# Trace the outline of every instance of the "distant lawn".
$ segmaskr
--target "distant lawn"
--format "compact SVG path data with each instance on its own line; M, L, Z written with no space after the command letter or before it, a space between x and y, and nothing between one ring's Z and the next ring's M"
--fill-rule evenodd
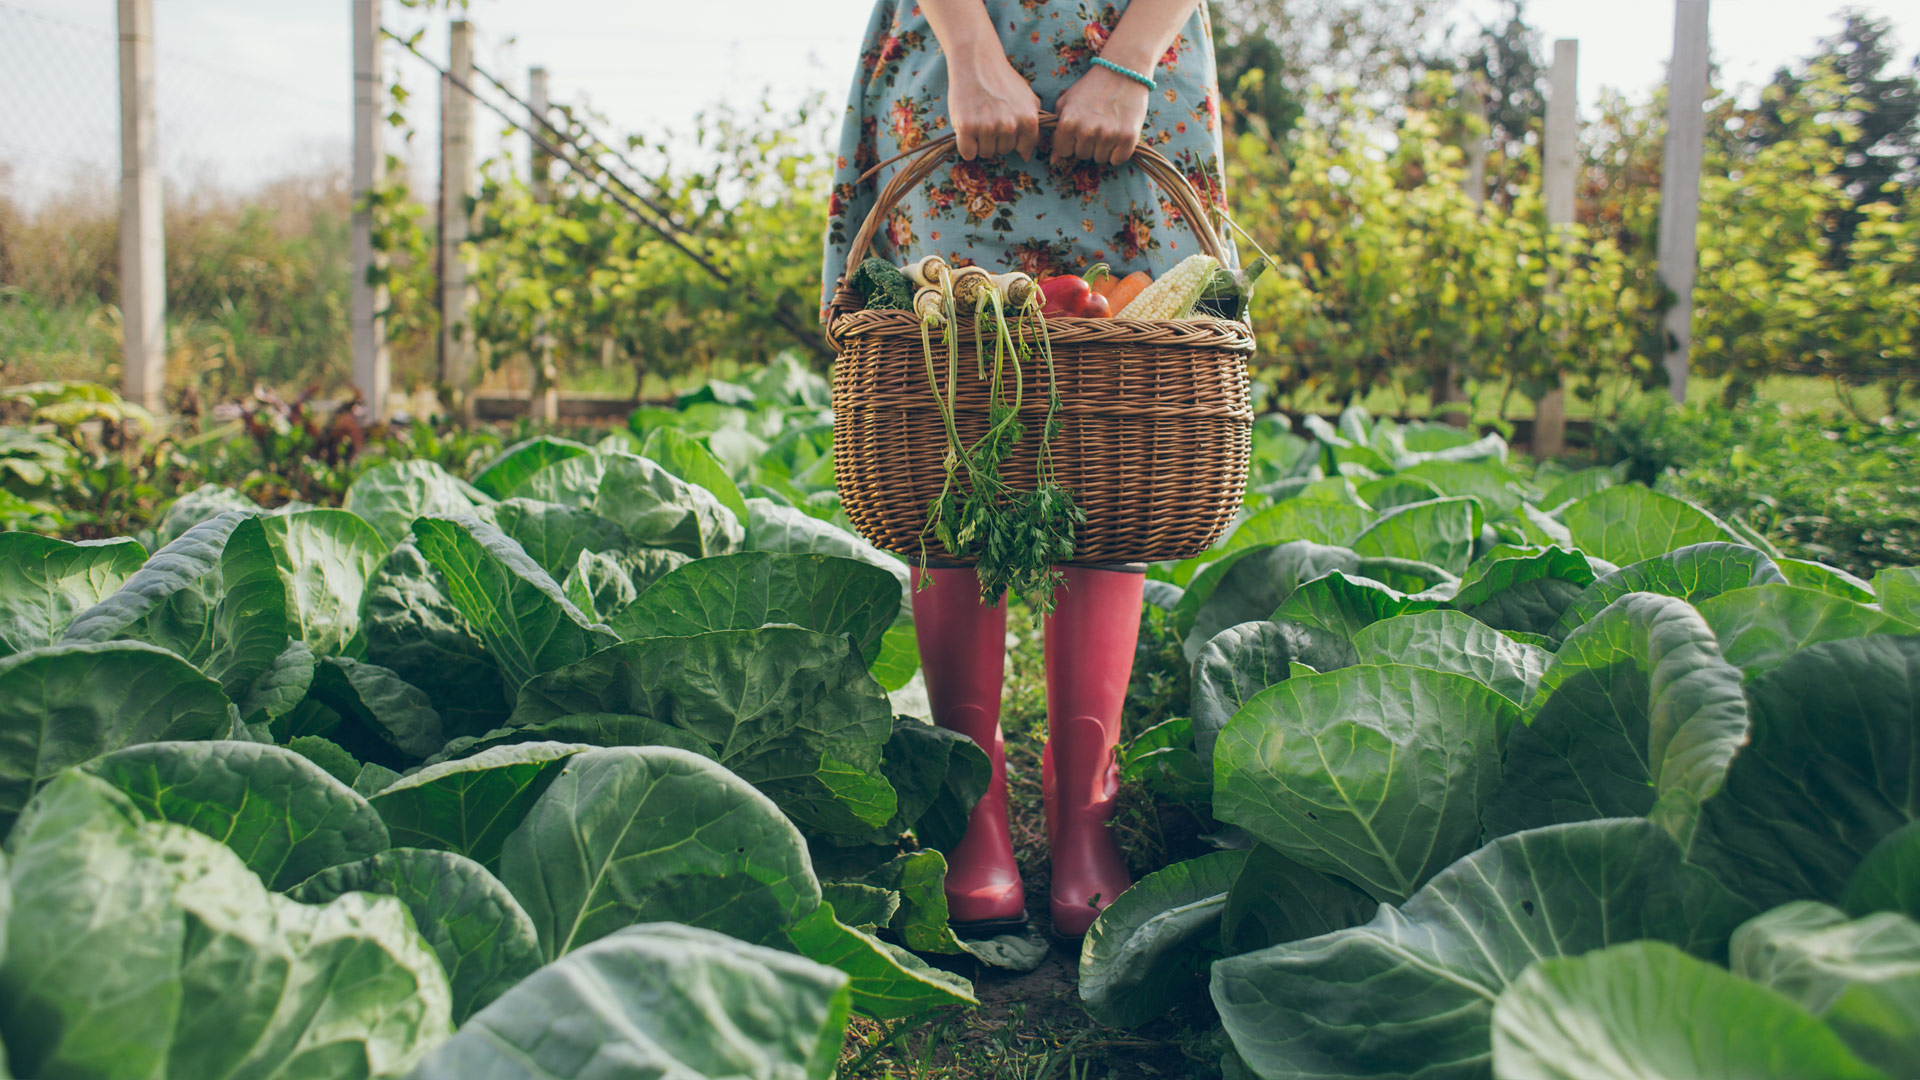
M1800 375L1779 375L1761 380L1758 395L1761 401L1779 403L1794 412L1834 414L1853 410L1863 417L1876 419L1888 413L1887 396L1879 384L1846 389L1845 398L1833 379ZM1501 413L1503 388L1496 386L1478 387L1472 401L1475 423L1533 418L1533 401L1517 393L1507 400L1504 418ZM1601 392L1592 400L1582 400L1571 385L1567 395L1567 418L1585 420L1614 411L1619 402L1639 395L1628 379L1602 385ZM1424 392L1403 395L1390 388L1373 391L1361 403L1373 415L1428 416L1432 404ZM1687 400L1692 405L1708 406L1718 404L1726 384L1725 378L1689 378ZM1304 400L1304 411L1338 413L1342 404L1322 396Z

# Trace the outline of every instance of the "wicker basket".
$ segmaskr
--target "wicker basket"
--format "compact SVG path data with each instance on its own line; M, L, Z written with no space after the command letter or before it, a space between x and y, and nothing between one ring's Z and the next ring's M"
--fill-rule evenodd
M1241 504L1249 460L1252 417L1245 365L1255 345L1249 326L1223 318L1162 321L1067 318L1046 320L1062 401L1060 435L1052 445L1056 477L1073 493L1088 519L1076 532L1074 560L1082 564L1184 559L1204 550L1220 537ZM910 311L861 311L861 298L841 279L829 311L826 336L838 355L833 380L835 471L842 505L858 532L881 548L917 557L923 549L930 558L968 563L924 531L928 506L942 490L947 443L941 414L930 390L919 321ZM849 268L866 258L878 227L902 197L953 155L951 135L919 150L886 184L849 250ZM1131 159L1154 179L1198 237L1200 251L1221 258L1221 245L1202 202L1184 176L1163 156L1142 146ZM1001 469L1010 486L1031 490L1047 396L1038 364L1031 364L1021 415L1027 433ZM961 330L960 384L953 395L958 431L970 443L987 430L990 384L975 377L974 334ZM945 380L945 349L935 335L938 375Z

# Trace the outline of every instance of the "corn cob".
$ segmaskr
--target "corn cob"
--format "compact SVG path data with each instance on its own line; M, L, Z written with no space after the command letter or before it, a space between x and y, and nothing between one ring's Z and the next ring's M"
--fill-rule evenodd
M1186 258L1141 292L1119 312L1115 314L1114 318L1157 320L1185 318L1190 315L1196 302L1205 290L1219 264L1210 255L1196 254Z

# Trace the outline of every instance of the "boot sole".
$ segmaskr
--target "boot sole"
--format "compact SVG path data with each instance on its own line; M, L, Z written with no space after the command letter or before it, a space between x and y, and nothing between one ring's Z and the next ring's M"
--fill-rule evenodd
M973 940L982 940L1009 934L1023 934L1028 926L1028 920L1023 917L967 922L950 922L949 927L957 937Z
M1060 932L1049 918L1040 929L1042 934L1050 943L1077 958L1085 939L1085 933L1071 936Z

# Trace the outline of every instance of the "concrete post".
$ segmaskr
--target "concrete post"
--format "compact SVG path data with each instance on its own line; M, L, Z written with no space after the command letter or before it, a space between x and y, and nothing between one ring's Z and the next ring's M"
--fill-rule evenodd
M351 334L353 347L353 381L373 419L385 419L389 410L390 362L382 313L388 305L387 286L369 281L385 266L385 256L374 251L372 240L372 213L368 201L384 179L385 160L381 146L383 79L379 40L381 0L352 0L354 133L350 243Z
M1461 385L1461 375L1457 363L1449 360L1442 377L1442 384L1434 392L1434 411L1442 419L1457 426L1469 426L1473 420L1471 403ZM1476 207L1483 207L1486 195L1486 166L1488 154L1488 139L1485 133L1471 136L1464 148L1467 170L1463 183L1465 192ZM1484 123L1487 115L1484 89L1478 76L1468 72L1462 90L1465 109L1469 116L1477 117Z
M163 409L166 353L164 234L162 188L157 146L152 0L118 0L121 123L120 294L123 340L123 391L127 399L157 414Z
M1577 161L1577 84L1578 42L1570 39L1555 40L1544 135L1544 166L1543 187L1546 221L1551 231L1575 221ZM1537 458L1555 457L1564 451L1565 427L1564 390L1556 371L1553 385L1536 402L1531 452Z
M539 144L549 140L541 121L550 116L548 73L544 67L535 66L529 70L529 101L533 133L530 137L530 187L533 198L541 203L549 202L551 161ZM533 371L528 415L536 422L556 423L559 416L558 378L554 360L554 345L544 317L536 326L533 356L529 358Z
M449 68L450 78L442 82L441 189L439 252L440 279L440 371L454 405L463 416L472 418L471 397L479 381L468 312L473 298L468 265L462 250L472 231L472 210L474 197L473 144L474 108L470 95L459 87L473 85L472 24L464 19L451 22Z
M1692 298L1696 269L1699 192L1705 137L1704 105L1708 79L1709 43L1709 0L1676 0L1674 43L1668 90L1668 125L1663 158L1657 267L1662 281L1676 298L1666 317L1669 348L1664 358L1674 402L1685 402L1691 338Z

